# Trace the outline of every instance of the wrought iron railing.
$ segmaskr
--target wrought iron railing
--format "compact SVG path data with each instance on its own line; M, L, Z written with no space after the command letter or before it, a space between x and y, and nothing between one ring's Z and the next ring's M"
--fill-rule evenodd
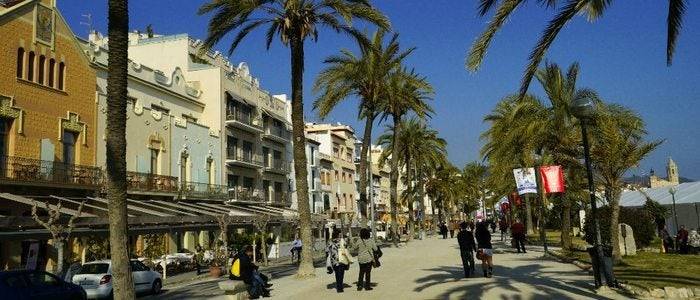
M241 149L231 148L227 148L227 160L234 160L256 165L263 166L263 161L259 155L255 154L251 151L242 151Z
M228 198L231 200L245 202L264 202L265 200L263 197L263 192L260 190L250 188L238 187L228 187Z
M291 140L291 135L289 131L285 128L280 127L276 126L266 126L265 130L265 134L268 135L272 135L281 138L285 140Z
M0 180L11 181L21 183L39 183L69 185L92 187L99 187L101 183L102 173L98 167L70 164L19 157L9 156L0 156Z
M169 176L146 173L132 172L127 172L127 178L128 190L132 191L153 192L176 193L179 191L179 181L178 177Z
M281 172L289 172L290 169L289 164L287 161L279 159L272 159L274 160L270 160L265 164L265 168L271 170Z
M182 198L194 198L217 199L226 199L228 196L228 187L224 185L213 184L194 182L184 182L180 187L180 194Z
M254 127L262 129L262 127L259 123L255 122L254 123L253 113L244 113L243 111L239 110L231 110L226 113L228 114L227 115L226 120L232 121L236 121L243 124Z

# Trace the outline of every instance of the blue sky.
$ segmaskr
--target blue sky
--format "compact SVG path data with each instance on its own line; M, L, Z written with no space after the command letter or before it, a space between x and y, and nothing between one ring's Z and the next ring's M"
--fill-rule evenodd
M667 3L663 1L616 1L601 20L589 24L581 15L562 31L548 53L547 59L565 67L577 60L581 66L579 86L593 88L607 101L622 104L637 111L646 121L650 139L666 139L665 143L631 172L638 174L647 173L651 167L663 175L666 160L670 155L678 163L681 176L700 179L700 160L697 155L700 144L700 32L700 6L690 0L672 68L665 65L666 17ZM402 47L418 47L407 63L428 77L437 92L433 104L436 113L430 122L448 142L449 158L457 166L479 158L479 134L487 128L482 119L502 97L517 90L528 53L554 11L541 8L533 1L516 12L495 39L480 70L473 74L464 69L464 57L471 43L483 29L489 18L477 17L475 1L433 0L390 1L373 1L391 19L394 30L400 33ZM164 1L142 0L130 2L130 28L143 30L150 23L158 34L189 33L192 37L204 39L208 17L197 16L196 11L203 1ZM231 57L232 62L246 61L264 88L274 93L290 93L289 51L276 42L268 52L264 46L264 31L250 35ZM307 119L316 120L317 116L309 109L314 96L309 89L316 75L323 68L322 60L342 48L355 49L352 40L327 30L321 32L318 43L306 42L305 101ZM89 27L79 24L85 19L80 15L91 14L94 28L104 33L107 25L106 1L58 0L58 6L77 35L86 36ZM327 120L351 124L359 133L364 125L356 119L357 100L351 99L338 107ZM217 48L228 51L229 36ZM533 83L531 91L536 94L543 94L537 83ZM384 128L380 125L375 136Z

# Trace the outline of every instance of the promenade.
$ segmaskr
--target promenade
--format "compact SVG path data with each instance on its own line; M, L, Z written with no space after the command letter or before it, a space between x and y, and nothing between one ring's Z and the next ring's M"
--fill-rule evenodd
M346 275L346 286L344 294L337 294L334 288L334 275L326 273L325 267L319 264L316 270L316 278L302 281L294 278L295 267L290 265L274 267L266 272L274 274L272 299L474 299L609 299L594 293L592 285L592 277L573 265L542 258L542 253L537 247L532 247L527 254L517 254L499 242L495 243L496 250L494 274L493 278L482 278L479 265L476 276L472 278L464 278L456 239L444 240L434 236L422 241L418 240L408 243L406 247L398 248L389 247L385 249L381 267L372 271L373 291L356 291L356 285L358 270L357 264L352 265ZM170 287L162 294L152 299L225 299L217 285L218 280L209 279L180 286ZM498 240L499 236L495 234L494 240Z

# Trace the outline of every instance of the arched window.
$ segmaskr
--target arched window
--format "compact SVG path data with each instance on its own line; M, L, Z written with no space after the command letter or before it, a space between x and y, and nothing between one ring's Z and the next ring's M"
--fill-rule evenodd
M48 79L48 86L53 87L54 87L55 64L55 60L53 58L49 60L49 64Z
M34 81L34 65L35 55L33 51L30 51L28 57L27 76L27 80L32 81Z
M45 65L46 59L44 55L40 55L38 62L38 69L37 80L39 84L44 84L45 70Z
M19 48L17 52L17 67L16 69L18 78L23 78L24 76L24 57L25 51L23 48Z
M58 83L57 81L58 89L60 90L64 90L65 70L65 64L64 62L60 62L59 64L58 71Z

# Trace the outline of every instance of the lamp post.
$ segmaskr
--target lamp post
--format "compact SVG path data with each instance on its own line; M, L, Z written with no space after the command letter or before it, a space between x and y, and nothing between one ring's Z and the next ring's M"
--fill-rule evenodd
M600 266L605 266L603 249L597 209L597 201L595 195L595 188L593 178L588 137L587 132L587 122L591 120L595 114L595 104L592 99L585 97L587 98L580 98L574 101L573 113L575 117L579 119L581 124L582 139L584 151L584 158L586 167L591 209L591 218L593 222L595 235L595 244L597 260ZM600 280L596 280L596 287L599 287L601 284ZM594 274L597 279L599 278L599 271L593 270L598 274ZM612 274L612 270L610 270L610 274ZM609 273L605 272L606 276Z
M672 205L674 220L674 227L677 233L679 224L678 226L677 214L675 196L677 190L675 187L671 187L669 190L669 192L672 196Z

